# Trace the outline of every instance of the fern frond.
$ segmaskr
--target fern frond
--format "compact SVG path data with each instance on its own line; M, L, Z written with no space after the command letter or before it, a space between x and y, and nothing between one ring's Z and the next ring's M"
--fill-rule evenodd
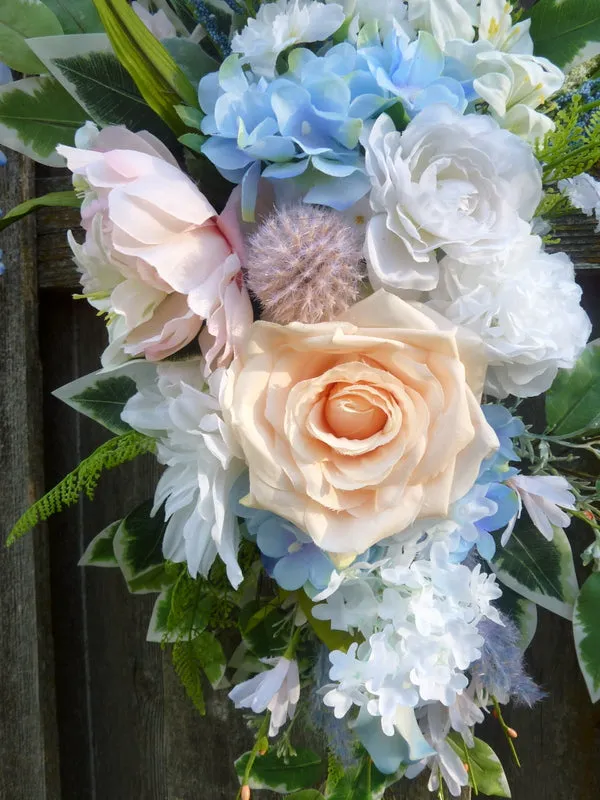
M9 546L39 523L68 507L77 503L81 495L85 494L91 501L102 473L108 470L130 461L141 455L155 450L155 440L136 431L130 431L107 441L85 459L58 484L26 511L13 528L7 540Z
M340 760L335 755L332 750L328 750L328 766L326 784L326 793L328 794L334 790L344 775L344 767Z
M202 681L202 662L196 652L197 640L191 639L181 639L173 644L172 659L175 670L192 702L201 715L205 715L206 711Z
M595 104L585 105L580 95L574 95L568 105L558 111L554 117L555 129L547 134L536 146L536 156L543 165L543 177L545 186L555 184L560 180L570 178L592 169L600 160L600 110L589 108Z

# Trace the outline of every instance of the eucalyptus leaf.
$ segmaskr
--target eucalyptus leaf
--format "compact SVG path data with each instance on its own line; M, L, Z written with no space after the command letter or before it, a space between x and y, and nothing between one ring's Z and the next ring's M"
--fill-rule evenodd
M175 106L183 103L192 106L198 106L197 94L191 83L166 49L145 26L125 0L93 0L117 57L133 79L146 102L169 126L177 135L185 133L184 125L175 110Z
M89 544L79 561L79 566L114 567L119 567L118 562L114 553L114 548L113 544L116 533L121 523L121 519L110 525L98 534Z
M553 541L548 541L529 521L524 521L517 525L505 547L499 545L499 534L494 534L498 544L497 552L491 566L500 581L511 589L525 598L567 619L572 619L574 603L579 592L571 547L568 539L563 529L555 527Z
M94 5L93 0L43 0L45 5L49 7L55 14L59 20L62 26L62 31L66 34L93 33L103 31L102 25Z
M64 160L54 150L58 144L73 145L75 133L85 122L87 117L86 113L53 76L42 76L20 80L0 87L0 144L19 152L41 163L57 167L64 166Z
M546 416L549 430L556 436L564 436L578 432L591 432L600 428L600 345L595 341L587 347L573 369L569 371L561 371L546 395Z
M324 775L325 766L320 756L309 750L300 748L295 756L290 756L285 759L279 758L274 750L270 750L263 756L258 755L255 760L250 773L249 785L251 789L270 789L281 794L288 794L318 783ZM243 778L251 753L245 753L235 763L235 768L239 777Z
M16 71L26 73L35 73L44 72L44 65L29 48L24 40L38 36L51 36L63 34L63 30L59 21L53 12L43 3L38 0L0 0L0 60Z
M164 140L172 135L169 129L144 100L131 76L116 57L106 34L99 33L31 39L28 43L43 64L68 92L85 110L90 118L101 126L114 125L124 125L132 131L147 130Z
M156 367L148 362L140 360L129 362L112 370L101 370L82 377L54 391L55 396L79 412L95 420L114 433L121 434L131 430L130 426L120 418L127 401L137 392L138 383L152 382L156 374Z
M510 798L511 794L507 779L501 763L498 757L489 745L474 736L474 744L473 748L467 748L460 734L451 732L447 738L448 742L461 759L469 764L469 780L472 787L476 788L478 793L482 793L488 796Z
M574 639L580 667L593 702L599 702L600 696L600 573L596 572L590 575L584 584L576 601L574 617Z
M1 231L38 209L46 207L59 207L80 208L82 200L71 190L56 192L47 194L41 197L30 199L12 209L0 219L0 231Z
M535 55L546 57L562 69L579 58L589 57L592 53L589 44L600 42L600 4L595 0L539 0L530 12L531 20L531 35L534 42Z
M162 591L172 583L172 579L167 573L162 552L162 543L166 526L163 508L151 517L152 500L148 500L136 508L122 520L113 540L114 553L130 591L141 594Z

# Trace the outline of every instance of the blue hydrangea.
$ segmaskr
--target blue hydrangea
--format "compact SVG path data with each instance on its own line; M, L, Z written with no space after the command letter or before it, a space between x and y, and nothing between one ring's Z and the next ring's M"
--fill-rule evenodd
M261 554L263 564L268 574L285 590L292 591L305 587L311 594L325 589L328 585L334 566L329 557L302 531L290 522L270 512L243 506L239 502L249 491L248 473L244 473L235 483L232 489L231 499L236 515L244 519L249 537L256 542Z
M498 404L488 404L482 406L482 410L489 425L493 428L500 442L500 448L483 462L478 480L479 483L488 483L500 480L504 481L516 474L517 470L509 467L509 462L520 460L514 449L513 439L522 435L525 431L525 427L521 419L512 416L506 408Z
M466 109L472 90L472 81L466 76L461 80L447 75L445 56L431 34L421 30L417 39L412 43L401 29L390 31L382 45L376 27L364 26L359 37L359 54L364 57L381 90L390 98L399 98L407 114L412 117L429 105L443 103L462 113Z
M210 136L201 149L228 181L242 184L242 190L251 198L260 173L260 167L252 169L253 165L264 163L263 176L274 181L294 181L299 184L305 201L327 205L340 210L346 209L366 194L370 184L364 169L364 160L359 150L359 140L364 121L384 105L383 93L364 61L350 43L341 43L319 57L306 48L297 48L289 55L287 72L270 83L243 68L238 55L227 57L219 71L203 77L199 86L199 103L206 115L202 123L202 132Z
M518 499L514 490L502 483L494 483L483 485L477 483L467 494L453 505L451 511L452 519L459 525L451 555L453 561L462 563L474 546L484 560L491 560L495 554L496 546L492 532L505 528L518 511Z

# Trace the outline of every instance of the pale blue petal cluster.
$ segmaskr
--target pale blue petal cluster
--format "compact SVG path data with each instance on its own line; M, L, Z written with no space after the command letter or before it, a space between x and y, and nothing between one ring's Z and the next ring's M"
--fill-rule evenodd
M199 103L206 115L201 130L210 137L201 150L228 180L238 184L246 179L250 167L256 162L264 163L263 177L276 181L294 180L306 187L304 201L328 205L342 211L365 195L370 185L358 145L364 121L385 105L384 94L354 46L343 42L319 57L306 48L296 48L289 56L287 73L271 82L257 77L243 67L237 54L226 58L218 73L206 75L199 84ZM256 180L259 175L254 172L251 180Z
M420 32L417 39L411 42L401 28L390 31L382 44L376 28L364 26L359 37L358 51L365 59L381 90L390 98L398 98L410 118L432 104L446 104L462 114L467 107L472 89L472 81L465 76L461 80L447 75L445 56L433 36L425 31Z
M249 537L256 543L261 553L263 564L268 573L283 590L293 591L305 586L309 592L321 591L327 587L334 567L329 557L302 531L290 522L270 512L241 505L239 501L249 492L248 473L240 476L232 488L231 498L236 516L244 519Z

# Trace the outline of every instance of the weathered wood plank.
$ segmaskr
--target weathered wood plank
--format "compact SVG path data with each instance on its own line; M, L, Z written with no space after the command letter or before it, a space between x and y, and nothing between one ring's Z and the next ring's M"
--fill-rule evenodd
M54 682L54 671L46 531L41 531L18 542L9 550L0 546L0 573L2 580L0 611L2 630L0 637L0 707L3 717L0 733L0 797L10 800L59 800L60 788ZM43 483L42 448L41 388L37 335L37 281L35 255L35 223L32 219L5 232L0 240L7 269L0 281L0 312L2 319L0 334L0 468L2 476L2 501L0 505L0 529L3 540L18 517L39 493ZM33 166L17 156L12 154L7 166L0 171L0 196L4 207L11 207L33 196Z
M109 798L164 800L167 796L163 742L162 654L159 646L144 641L155 596L130 596L119 570L80 568L76 564L87 544L102 528L151 495L156 483L156 465L153 458L141 459L105 475L94 504L84 499L77 508L54 518L48 522L52 563L53 617L56 645L56 660L63 785L63 800L102 800ZM98 357L104 345L105 328L85 304L72 301L69 297L42 293L42 351L44 363L47 471L48 484L56 482L108 437L99 425L83 417L48 395L51 389L98 368Z

